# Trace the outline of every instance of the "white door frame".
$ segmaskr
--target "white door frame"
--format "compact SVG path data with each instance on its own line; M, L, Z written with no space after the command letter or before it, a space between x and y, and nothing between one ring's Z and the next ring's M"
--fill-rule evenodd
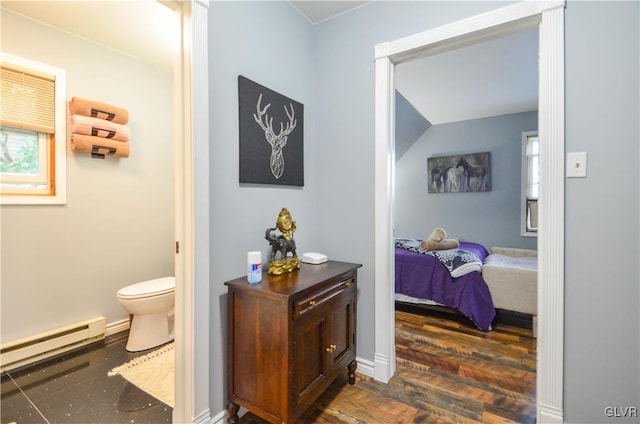
M433 54L523 28L539 27L539 122L541 175L539 208L538 261L537 422L561 423L563 419L564 267L564 160L565 152L564 111L564 1L525 1L394 41L375 45L375 303L375 333L374 378L387 383L395 373L394 272L393 227L395 143L394 136L394 65L417 57Z
M207 0L159 0L171 7L180 21L180 50L174 68L175 138L174 148L175 200L175 236L176 244L175 267L176 284L175 313L175 406L173 410L173 423L205 422L209 420L209 371L208 326L209 242L209 202L208 65Z

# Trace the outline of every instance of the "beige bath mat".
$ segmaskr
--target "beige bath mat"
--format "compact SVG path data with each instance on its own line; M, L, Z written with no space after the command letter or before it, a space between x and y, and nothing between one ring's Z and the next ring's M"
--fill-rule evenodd
M142 390L148 393L171 407L175 407L175 392L174 388L175 380L175 363L174 344L173 342L157 350L136 358L124 364L109 371L108 376L120 375L127 380Z

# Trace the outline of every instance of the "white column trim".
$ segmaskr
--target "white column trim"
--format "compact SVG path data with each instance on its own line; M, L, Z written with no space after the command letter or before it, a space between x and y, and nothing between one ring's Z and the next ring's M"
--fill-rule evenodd
M539 119L540 155L541 168L538 247L540 253L538 265L538 303L537 398L538 422L551 423L561 423L563 418L563 370L564 334L563 330L564 316L564 268L565 138L564 115L565 117L564 79L564 8L557 8L543 13L540 25L539 103Z
M192 406L191 416L193 420L209 411L210 368L209 347L210 324L209 313L210 262L210 214L209 121L209 75L208 64L209 58L208 37L208 1L194 0L192 7L192 64L191 111L193 131L193 149L192 153L193 169L193 227L193 248L192 252L194 273L193 301L194 305L192 328L193 335L192 346L193 361Z
M391 284L394 280L394 262L387 259L393 255L393 204L395 148L392 113L394 106L393 66L388 56L381 56L375 63L376 82L375 91L375 198L375 264L374 269L376 281L385 281L387 284L377 283L375 297L375 331L382 331L387 337L375 337L374 376L376 380L388 382L395 372L394 313L394 292ZM375 48L377 52L384 51L387 45Z
M173 422L187 423L208 420L209 414L209 336L208 315L209 255L209 194L208 75L208 3L196 0L177 3L176 13L180 20L181 35L180 54L174 68L175 119L175 234L181 250L175 255L176 290L175 339L176 343L175 394L176 405L173 410Z
M172 421L189 423L193 412L194 360L193 353L193 292L194 288L193 277L193 255L188 247L192 244L193 233L192 229L193 199L192 157L193 143L191 133L191 3L187 2L180 5L177 11L180 21L180 54L174 66L174 87L176 123L174 148L175 156L175 227L176 241L181 251L175 255L175 268L176 280L175 303L175 403Z

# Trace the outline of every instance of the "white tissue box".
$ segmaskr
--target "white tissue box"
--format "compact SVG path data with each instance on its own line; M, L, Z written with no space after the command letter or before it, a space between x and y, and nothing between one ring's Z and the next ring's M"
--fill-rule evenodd
M312 264L319 264L327 262L327 256L323 254L315 252L309 252L303 254L301 260L302 262Z

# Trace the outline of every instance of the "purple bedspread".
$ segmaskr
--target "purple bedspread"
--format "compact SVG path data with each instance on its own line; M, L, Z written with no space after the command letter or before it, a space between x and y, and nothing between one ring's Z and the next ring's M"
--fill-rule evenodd
M490 292L486 283L479 272L472 272L458 278L452 278L445 266L436 257L413 252L395 247L395 291L412 297L429 299L459 311L469 318L477 327L483 330L489 330L496 314ZM481 259L483 263L488 253L482 245L468 242L460 242L460 249L471 251L477 254Z

